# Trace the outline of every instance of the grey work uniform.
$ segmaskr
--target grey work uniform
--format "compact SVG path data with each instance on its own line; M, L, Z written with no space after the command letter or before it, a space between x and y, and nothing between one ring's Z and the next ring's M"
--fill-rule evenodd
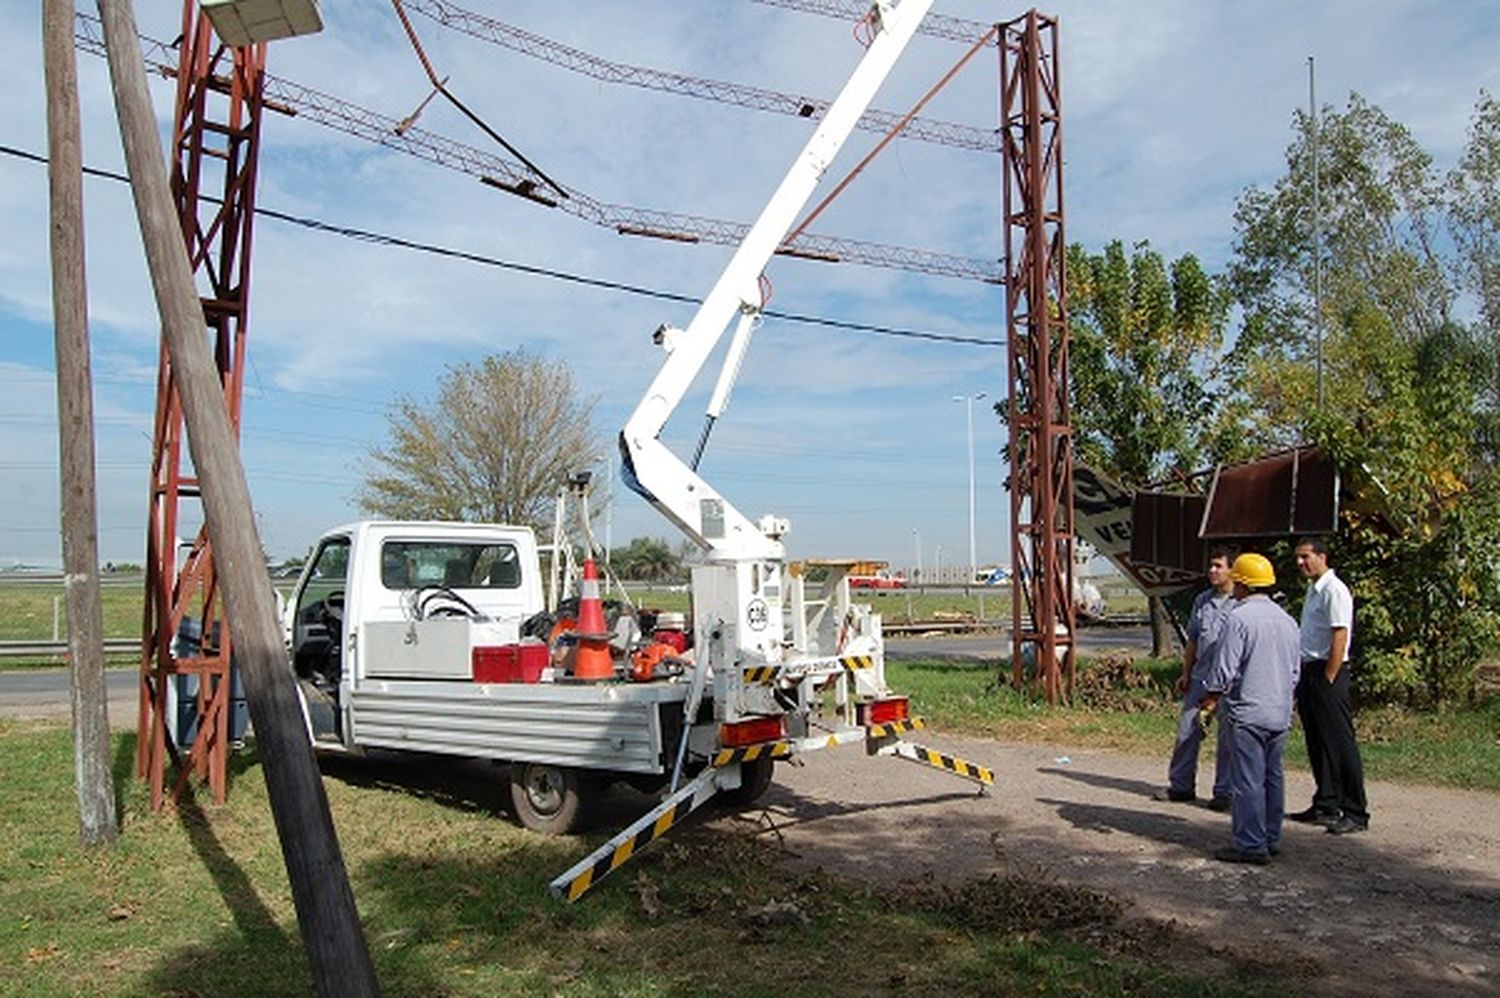
M1234 793L1231 817L1233 844L1241 852L1262 855L1279 848L1285 806L1283 756L1300 667L1299 632L1296 622L1264 594L1253 594L1236 603L1226 620L1204 688L1223 697L1219 708L1230 718L1233 749L1232 782Z
M1213 664L1213 655L1226 618L1234 603L1233 597L1210 587L1195 598L1187 625L1187 637L1196 643L1196 655L1181 708L1176 739L1169 763L1168 786L1177 794L1195 794L1199 754L1205 732L1198 722L1198 710L1205 691L1203 683ZM1212 797L1226 800L1232 795L1231 778L1231 743L1226 723L1221 719L1216 738L1215 771Z

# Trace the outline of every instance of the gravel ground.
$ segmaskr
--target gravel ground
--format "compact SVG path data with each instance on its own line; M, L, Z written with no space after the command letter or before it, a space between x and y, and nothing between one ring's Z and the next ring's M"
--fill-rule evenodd
M1288 824L1282 854L1265 868L1219 863L1208 854L1228 840L1228 817L1198 805L1157 803L1149 795L1164 781L1166 760L1049 746L923 735L922 743L996 770L997 786L985 797L947 773L895 759L873 758L848 750L811 753L803 766L778 766L777 782L762 801L795 861L877 883L929 878L952 881L1016 872L1089 886L1127 901L1131 915L1173 923L1210 958L1219 953L1294 967L1310 993L1358 995L1379 994L1463 995L1500 994L1500 794L1370 782L1372 826L1365 834L1335 837L1314 826ZM1309 774L1288 775L1288 809L1305 807L1313 789ZM1195 954L1175 951L1161 958L1187 963Z

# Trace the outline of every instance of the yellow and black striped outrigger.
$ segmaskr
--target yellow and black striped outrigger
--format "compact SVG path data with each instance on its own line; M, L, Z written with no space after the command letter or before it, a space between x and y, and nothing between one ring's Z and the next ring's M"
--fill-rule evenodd
M945 771L980 785L981 793L995 782L992 770L930 748L897 740L898 736L908 731L926 729L925 721L919 717L906 720L869 725L867 732L875 754L888 755Z
M577 864L551 882L550 889L552 895L572 903L606 876L630 860L636 852L658 839L718 793L721 767L704 768L698 776Z

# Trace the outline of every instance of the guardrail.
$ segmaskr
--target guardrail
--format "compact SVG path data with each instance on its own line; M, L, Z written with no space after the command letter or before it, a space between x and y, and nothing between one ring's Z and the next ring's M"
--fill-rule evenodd
M0 640L0 658L44 658L49 657L64 658L68 650L68 642L62 641ZM102 643L105 655L120 655L138 652L140 648L140 638L125 638L123 639L107 639Z

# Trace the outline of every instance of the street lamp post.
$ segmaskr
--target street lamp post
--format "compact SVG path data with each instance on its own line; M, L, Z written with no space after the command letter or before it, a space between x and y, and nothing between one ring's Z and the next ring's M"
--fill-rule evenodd
M952 396L954 402L963 402L965 406L967 435L968 505L969 574L965 584L966 590L973 582L977 569L975 514L974 447L974 440L972 414L972 402L987 398L986 392Z

